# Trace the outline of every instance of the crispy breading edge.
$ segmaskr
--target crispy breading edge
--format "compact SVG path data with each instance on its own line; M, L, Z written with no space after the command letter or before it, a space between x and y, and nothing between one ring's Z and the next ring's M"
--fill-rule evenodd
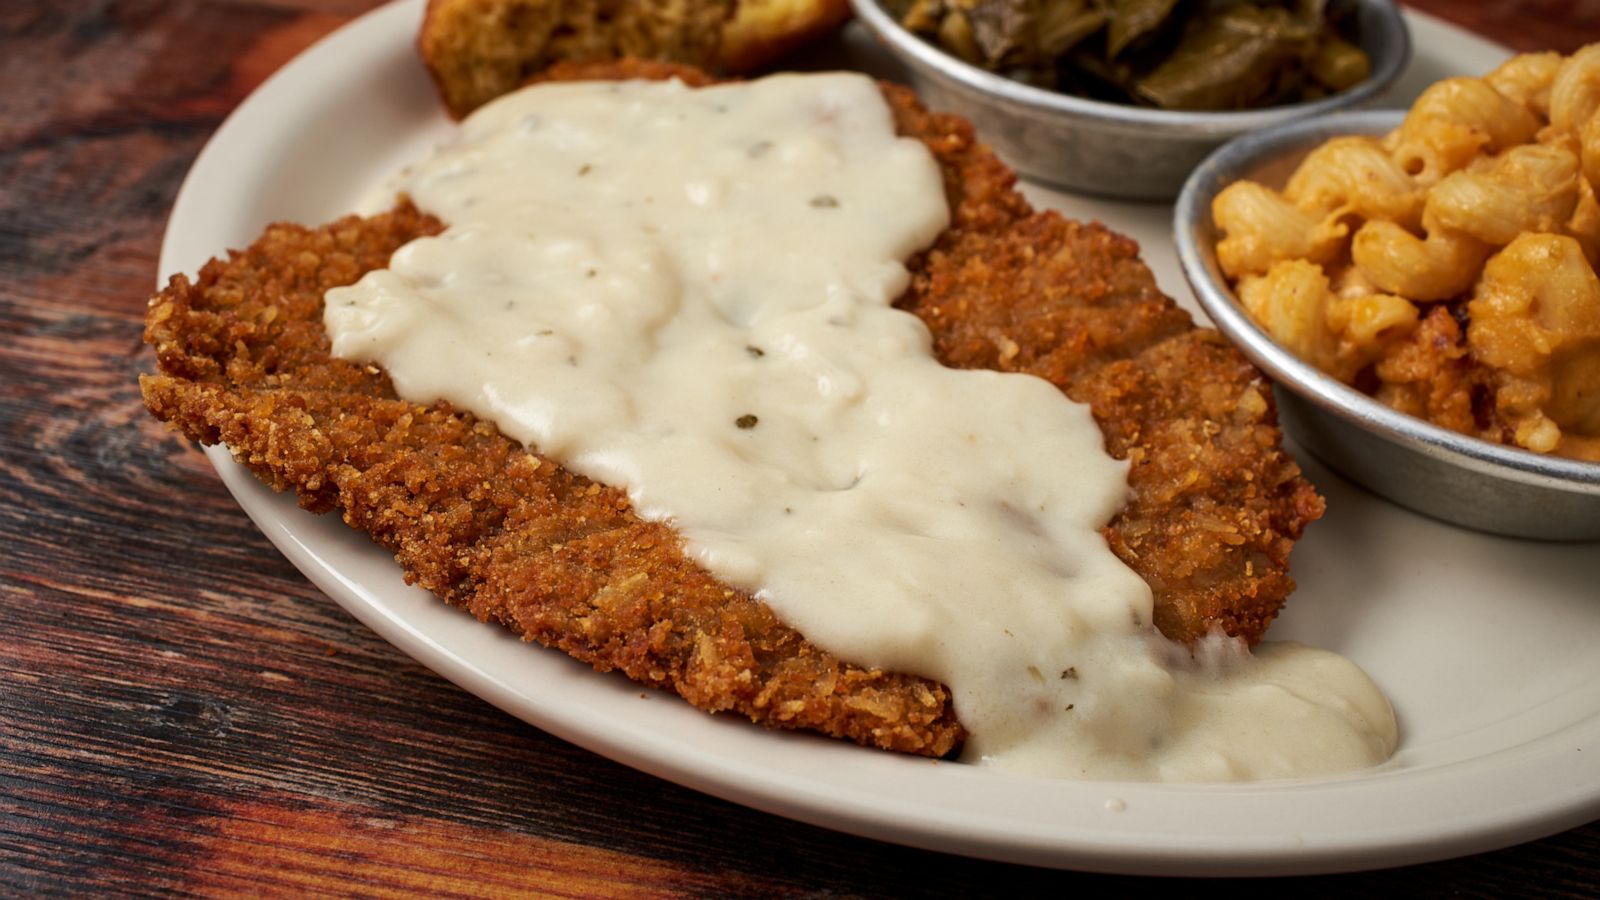
M388 254L413 237L438 231L440 223L404 205L391 214L312 229L276 224L249 250L209 264L193 285L181 275L152 300L147 329L162 374L141 379L150 411L202 443L223 442L273 488L297 490L302 505L317 512L341 508L347 521L396 553L408 579L465 608L603 669L675 691L703 710L733 710L769 726L809 729L892 750L943 756L962 739L944 687L924 679L852 666L812 646L747 595L725 588L685 558L672 532L632 516L622 492L589 482L519 447L471 415L397 400L381 371L330 358L320 316L322 292L387 263ZM1151 583L1158 597L1157 625L1174 638L1191 639L1214 625L1257 640L1289 589L1287 550L1321 504L1280 446L1269 393L1255 371L1210 331L1200 331L1156 289L1131 242L1102 228L1032 211L1014 189L1014 175L974 140L969 124L923 110L906 90L887 87L901 130L927 143L944 172L954 223L932 249L911 262L913 285L900 304L927 320L947 364L1033 372L1092 406L1114 455L1131 460L1129 506L1105 529L1112 548ZM669 64L558 66L550 78L677 77L703 85L704 74Z
M470 611L605 670L618 669L635 680L675 691L703 710L734 710L766 724L809 729L885 748L932 755L946 754L961 738L944 688L924 680L847 665L815 649L750 596L726 588L685 558L674 533L633 516L623 493L574 475L503 437L492 425L442 404L424 407L397 400L381 371L329 358L320 319L321 293L383 263L406 239L439 230L438 222L405 207L369 220L347 219L321 230L279 224L245 252L205 267L194 284L176 277L150 308L148 331L163 374L141 379L148 408L196 441L227 444L237 457L277 490L296 489L301 505L318 513L341 508L346 521L395 553L409 580Z

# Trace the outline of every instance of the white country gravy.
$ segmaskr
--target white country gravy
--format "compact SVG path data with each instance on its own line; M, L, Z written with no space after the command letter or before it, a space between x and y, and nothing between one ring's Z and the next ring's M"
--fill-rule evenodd
M402 177L398 187L452 226L440 236L413 241L354 286L328 292L325 320L338 356L382 364L401 395L421 402L441 398L497 423L503 432L595 480L624 487L641 517L670 521L686 539L688 554L725 582L753 592L809 639L848 661L935 678L952 688L957 715L970 732L965 760L1048 775L1153 780L1223 780L1317 774L1373 764L1388 756L1396 737L1389 705L1358 667L1333 654L1288 644L1250 655L1232 641L1208 640L1194 657L1152 629L1150 589L1112 554L1098 530L1126 500L1125 465L1109 457L1089 411L1033 376L947 369L932 358L928 331L916 317L890 307L909 282L902 260L933 241L949 221L939 170L921 142L896 137L890 112L874 82L854 74L778 77L695 90L674 82L544 84L501 99L470 116L455 141Z

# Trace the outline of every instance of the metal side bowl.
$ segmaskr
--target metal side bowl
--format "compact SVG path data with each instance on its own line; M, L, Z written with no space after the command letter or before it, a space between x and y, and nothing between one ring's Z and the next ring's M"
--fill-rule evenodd
M1394 410L1328 376L1281 347L1248 317L1220 272L1214 249L1218 237L1210 213L1213 198L1228 184L1243 178L1280 188L1296 164L1315 146L1338 135L1387 133L1401 122L1402 111L1372 111L1337 114L1239 138L1208 157L1188 179L1175 206L1174 233L1182 268L1201 305L1224 334L1276 382L1282 422L1301 444L1330 466L1394 502L1433 517L1483 531L1512 536L1553 540L1600 540L1600 464L1538 454L1465 436Z
M1167 111L1089 100L1022 84L971 65L904 29L876 0L850 0L858 18L905 67L915 89L930 108L962 115L975 125L980 138L1021 174L1074 191L1117 198L1171 200L1199 161L1227 140L1286 122L1365 105L1396 80L1409 61L1411 50L1408 29L1392 0L1360 0L1355 4L1358 42L1373 62L1370 78L1350 89L1319 100L1255 110L1222 112Z

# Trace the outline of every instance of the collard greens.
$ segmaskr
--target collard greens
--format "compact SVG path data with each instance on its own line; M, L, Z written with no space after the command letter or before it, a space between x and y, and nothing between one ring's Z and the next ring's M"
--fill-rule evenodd
M904 26L968 62L1023 82L1095 99L1168 109L1217 110L1253 108L1314 98L1349 88L1369 76L1370 61L1346 34L1353 22L1348 3L1329 0L930 0L886 0Z

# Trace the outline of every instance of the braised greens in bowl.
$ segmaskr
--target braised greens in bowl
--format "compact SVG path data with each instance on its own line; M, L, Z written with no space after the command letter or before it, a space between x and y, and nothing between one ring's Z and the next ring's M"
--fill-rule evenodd
M1096 100L1169 110L1240 110L1313 100L1351 88L1371 75L1371 59L1355 42L1355 4L1338 0L960 0L887 0L885 7L905 28L970 64L1029 85Z

